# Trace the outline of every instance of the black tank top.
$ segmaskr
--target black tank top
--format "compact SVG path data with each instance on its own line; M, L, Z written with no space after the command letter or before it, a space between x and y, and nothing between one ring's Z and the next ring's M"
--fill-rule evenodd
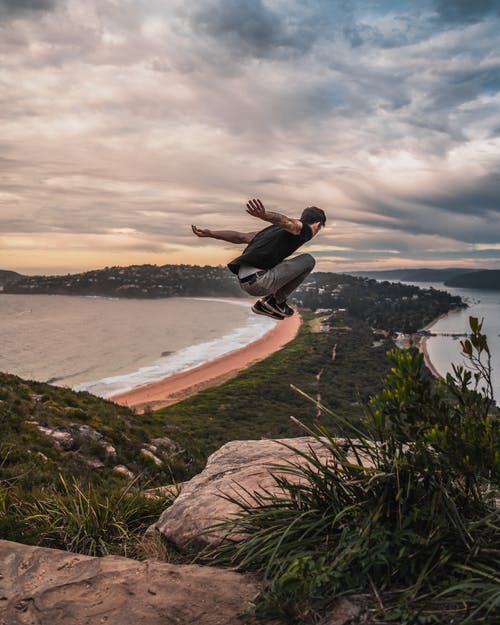
M231 272L237 275L242 264L249 265L262 269L271 269L290 255L302 245L311 239L313 235L311 227L307 224L303 223L301 232L297 235L291 234L279 226L272 225L258 232L245 249L242 255L233 260L227 265Z

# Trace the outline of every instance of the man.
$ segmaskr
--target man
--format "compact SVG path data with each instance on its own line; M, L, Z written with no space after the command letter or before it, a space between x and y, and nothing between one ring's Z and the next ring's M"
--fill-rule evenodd
M286 300L314 268L315 262L311 254L301 254L289 260L284 260L297 249L316 235L326 222L326 217L324 211L316 207L305 208L300 219L292 219L280 214L266 210L261 201L253 199L246 204L247 212L252 216L271 223L268 227L256 232L243 233L234 231L213 231L192 226L193 233L199 237L209 237L237 244L246 243L247 246L241 255L228 264L228 268L238 276L241 288L251 296L266 296L258 300L252 308L254 313L281 320L293 314L294 310L288 305Z

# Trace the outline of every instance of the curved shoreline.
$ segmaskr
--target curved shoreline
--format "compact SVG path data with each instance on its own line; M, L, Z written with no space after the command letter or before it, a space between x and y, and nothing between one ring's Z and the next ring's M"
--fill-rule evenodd
M424 363L426 366L436 378L444 378L437 370L431 360L428 351L427 346L427 342L430 337L425 336L421 338L421 339L418 345L418 349L423 355L424 359Z
M436 378L444 378L437 370L430 358L427 346L427 342L430 337L428 336L422 336L418 344L418 349L422 354L424 358L424 364ZM434 325L440 320L447 316L448 313L443 313L422 328L424 330L431 330Z
M297 313L288 319L279 322L263 336L248 345L193 368L167 377L162 380L142 385L128 391L111 396L107 399L124 406L141 409L149 408L158 409L180 401L212 386L217 386L232 378L242 370L274 353L296 337L302 321L300 315Z

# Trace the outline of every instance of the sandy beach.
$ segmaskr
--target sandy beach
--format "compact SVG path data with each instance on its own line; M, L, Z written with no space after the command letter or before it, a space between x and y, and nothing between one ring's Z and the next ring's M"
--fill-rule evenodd
M193 395L209 387L219 385L233 377L240 371L269 356L295 338L301 325L300 315L296 312L293 316L278 323L264 336L240 349L234 351L199 366L171 376L159 381L143 385L126 392L108 398L117 403L126 406L141 409L148 407L156 409L170 405Z
M424 362L427 367L436 378L441 378L443 377L437 370L430 359L427 348L427 341L429 337L425 336L420 339L418 346L419 351L423 354L424 358Z
M430 359L427 347L428 336L422 336L419 341L418 346L418 350L422 353L424 358L424 362L426 366L436 378L442 378L441 374L437 370ZM422 328L424 330L431 330L434 325L442 318L446 317L446 313L439 316Z

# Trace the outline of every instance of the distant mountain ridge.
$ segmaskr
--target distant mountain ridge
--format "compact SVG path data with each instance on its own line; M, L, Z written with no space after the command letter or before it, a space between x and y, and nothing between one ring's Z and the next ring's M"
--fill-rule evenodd
M416 282L445 282L458 276L479 271L473 268L464 268L451 268L437 269L425 268L369 271L371 270L364 271L348 272L352 275L379 279Z
M374 271L362 271L350 272L350 275L366 277L381 280L409 282L442 282L446 286L490 290L500 290L500 270L480 270L472 268L448 268L442 269L419 268L415 269L384 270Z
M475 289L490 290L500 290L500 270L479 270L472 273L459 275L451 278L445 282L446 286L458 287Z

